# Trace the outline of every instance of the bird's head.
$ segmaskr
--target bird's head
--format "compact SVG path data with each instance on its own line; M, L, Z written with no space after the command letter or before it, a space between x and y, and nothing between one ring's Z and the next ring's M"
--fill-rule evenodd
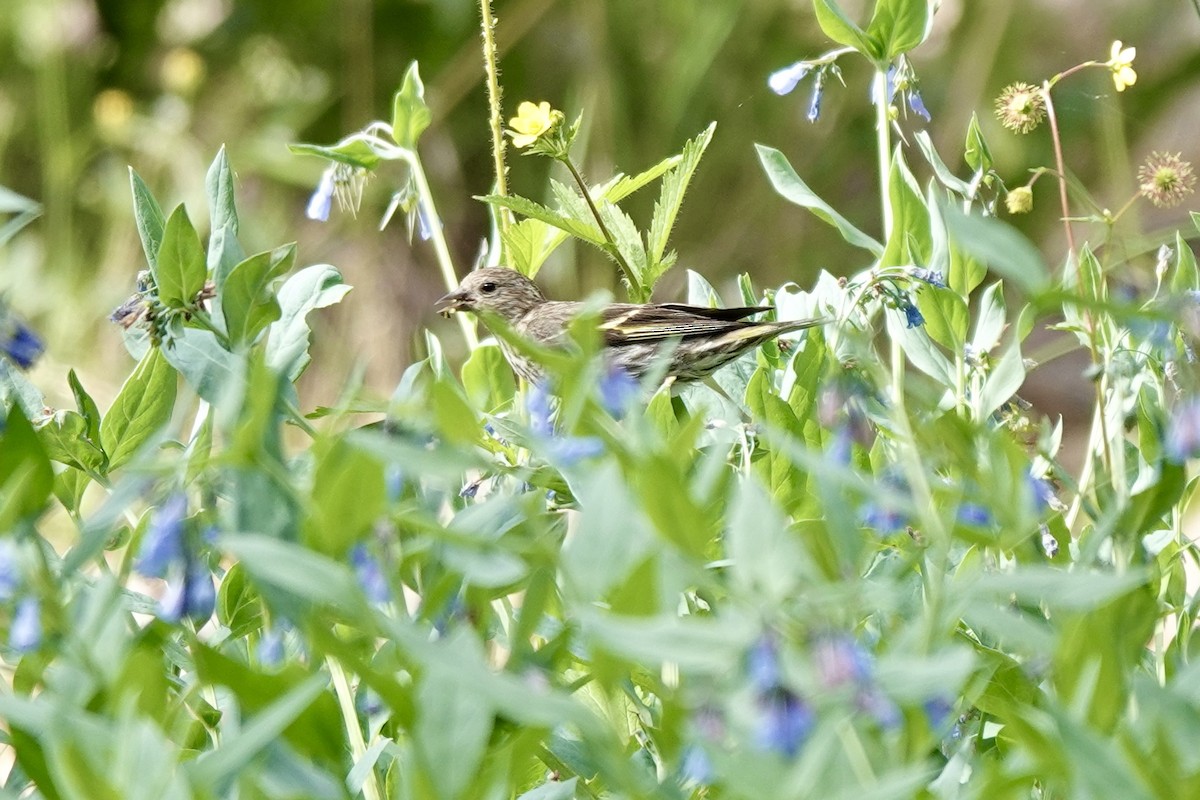
M466 311L492 313L514 324L546 299L538 287L530 280L514 270L501 267L488 267L471 272L461 283L459 288L441 298L436 305L444 317L458 310Z

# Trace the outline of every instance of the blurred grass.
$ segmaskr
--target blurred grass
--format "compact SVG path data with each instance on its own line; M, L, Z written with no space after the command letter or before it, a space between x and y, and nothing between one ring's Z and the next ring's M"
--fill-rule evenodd
M0 287L46 336L50 352L33 377L55 399L67 401L66 366L74 366L103 406L114 395L129 364L107 315L130 291L142 260L130 213L126 165L133 165L167 206L183 200L198 214L205 166L223 142L238 173L244 240L249 252L295 237L302 263L333 262L357 289L339 309L320 315L314 366L305 381L305 407L332 402L357 364L366 363L366 386L383 395L424 346L417 332L427 324L457 346L454 329L435 319L430 304L442 291L430 252L418 242L410 247L400 224L378 233L376 224L392 188L385 176L370 183L359 218L337 214L324 226L303 219L304 204L322 165L287 153L287 141L330 141L388 112L390 96L409 61L419 59L435 119L421 146L460 273L468 269L486 232L486 210L470 197L488 192L491 178L475 5L461 0L298 2L286 6L266 0L7 0L0 9L0 183L44 203L47 213L0 253ZM611 0L602 4L542 0L496 0L507 111L524 99L548 99L571 115L585 113L585 172L597 179L651 165L716 119L718 130L686 203L674 239L682 267L698 270L733 298L732 278L748 270L760 287L811 280L820 268L842 275L862 267L861 257L824 226L773 194L754 157L755 141L781 148L812 187L864 230L877 230L871 130L865 70L847 61L844 87L830 83L819 123L806 123L807 89L779 98L765 86L769 72L828 48L806 0ZM986 3L946 0L936 18L934 37L914 56L936 144L951 167L960 167L962 140L972 112L978 112L1001 173L1012 185L1024 181L1025 168L1052 162L1047 135L1011 136L992 121L992 97L1014 80L1037 81L1082 60L1106 58L1113 38L1138 46L1138 84L1119 98L1101 69L1073 79L1056 93L1069 166L1104 206L1118 207L1130 193L1137 162L1151 150L1181 151L1194 161L1200 87L1199 18L1186 0L1161 0L1154 9L1115 0L996 0ZM565 249L541 274L550 295L571 296L615 284L615 270L593 251ZM509 160L514 191L544 197L547 162L514 156ZM1061 228L1045 213L1036 221L1019 220L1052 262L1062 253ZM1185 213L1177 209L1124 222L1149 229ZM683 269L665 279L659 296L683 293ZM653 197L633 197L627 207L645 220ZM1038 204L1053 202L1048 182L1038 186Z

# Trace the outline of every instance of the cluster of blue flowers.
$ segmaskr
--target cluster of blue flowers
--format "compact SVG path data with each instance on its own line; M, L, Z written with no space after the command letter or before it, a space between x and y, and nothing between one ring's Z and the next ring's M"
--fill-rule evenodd
M21 593L26 582L22 567L19 545L11 539L0 540L0 603L12 605L12 616L9 630L8 647L19 653L25 653L36 649L42 641L43 631L41 617L41 603L37 596L31 593Z
M32 329L8 310L4 303L0 301L0 353L22 369L30 369L44 351L44 344Z
M186 520L188 509L187 495L181 491L173 493L157 508L144 536L136 563L137 570L143 575L168 580L167 588L160 600L158 616L165 621L174 623L186 618L200 625L210 618L215 608L216 592L212 574L192 542L188 541Z

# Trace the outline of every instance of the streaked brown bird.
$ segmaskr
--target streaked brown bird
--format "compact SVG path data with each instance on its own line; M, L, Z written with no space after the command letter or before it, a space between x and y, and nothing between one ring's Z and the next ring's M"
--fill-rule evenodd
M655 304L616 304L604 307L599 314L606 360L638 379L654 365L661 347L674 345L666 375L682 382L703 380L745 352L777 336L822 324L823 318L759 323L744 318L773 309L764 307L710 308L673 303ZM549 301L534 282L510 268L491 267L475 270L464 279L458 289L441 298L436 304L444 315L457 311L489 312L505 320L516 333L546 347L562 347L568 342L567 325L585 306L579 302ZM535 384L544 376L541 365L501 341L500 346L516 373Z

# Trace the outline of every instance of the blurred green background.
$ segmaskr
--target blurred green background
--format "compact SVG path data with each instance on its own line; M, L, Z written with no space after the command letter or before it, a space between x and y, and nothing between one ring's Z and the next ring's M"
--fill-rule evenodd
M377 222L401 175L385 171L370 182L358 218L336 212L327 224L309 222L302 212L323 164L288 153L288 141L330 142L389 112L391 95L410 60L419 60L434 120L421 149L460 274L469 269L487 231L487 210L471 196L488 192L492 179L476 5L466 0L297 0L5 0L0 6L0 183L45 204L45 214L0 252L0 289L46 338L49 350L32 377L54 399L67 399L66 369L74 366L103 407L129 369L118 331L105 318L130 292L142 259L130 209L127 164L142 174L167 209L183 200L202 229L204 169L223 143L237 172L244 244L248 253L296 239L301 263L332 262L356 289L339 308L320 313L314 365L305 379L305 407L332 401L359 364L372 391L386 396L406 364L423 353L419 330L428 324L458 348L457 331L434 316L431 303L445 291L427 245L409 241L400 221L380 233ZM585 121L582 162L593 181L652 165L716 119L718 127L675 231L680 266L659 286L658 299L680 299L687 267L704 274L732 300L734 276L748 270L759 287L812 280L819 268L847 275L863 267L865 257L812 217L774 195L755 158L755 141L783 149L809 185L863 229L879 231L867 68L844 58L845 87L829 83L818 124L806 122L809 83L780 98L765 85L771 71L830 48L805 0L496 0L507 117L522 99L546 100ZM1010 81L1034 82L1087 59L1105 60L1114 38L1137 47L1138 84L1118 97L1105 70L1089 70L1055 91L1069 167L1103 206L1119 208L1134 190L1136 165L1152 150L1178 151L1194 161L1200 112L1200 18L1192 0L945 0L936 15L934 34L913 58L933 121L928 127L946 163L962 172L962 141L971 113L978 112L1001 174L1010 185L1022 183L1028 168L1053 162L1045 129L1021 138L999 128L991 113L994 96ZM564 297L615 284L614 269L594 252L564 248L539 276L551 296ZM1017 221L1054 264L1064 251L1050 179L1037 184L1035 214ZM1073 368L1055 374L1058 395L1026 387L1049 414L1086 408L1091 390L1062 383ZM538 199L546 195L547 162L510 156L512 189ZM1140 208L1121 223L1146 233L1185 217L1185 208L1151 214ZM1153 267L1150 250L1127 278L1136 287ZM636 220L647 220L652 195L627 201ZM921 181L929 175L914 149L908 157ZM861 21L865 2L842 3ZM1100 237L1099 228L1080 228L1079 239Z

